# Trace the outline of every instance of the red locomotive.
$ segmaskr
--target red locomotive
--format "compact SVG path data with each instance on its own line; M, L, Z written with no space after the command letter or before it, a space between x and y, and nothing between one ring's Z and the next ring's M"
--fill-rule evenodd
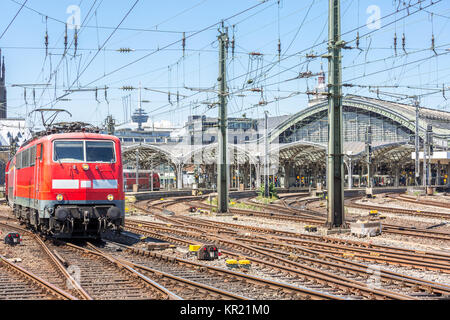
M120 141L117 137L93 132L81 132L58 133L33 138L22 145L14 156L6 165L6 194L8 203L13 209L16 216L34 229L58 238L91 237L100 237L100 233L108 229L121 230L124 224L124 205L123 176Z
M139 190L151 190L151 180L150 182L151 170L139 170L138 176L138 180ZM133 191L133 185L136 184L136 171L133 169L124 169L124 179L125 191ZM160 190L160 178L158 173L153 172L153 191L156 191Z

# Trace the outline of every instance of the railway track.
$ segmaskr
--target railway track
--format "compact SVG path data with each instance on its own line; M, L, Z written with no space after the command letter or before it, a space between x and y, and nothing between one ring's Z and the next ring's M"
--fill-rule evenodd
M106 300L141 299L176 300L180 299L179 297L135 270L124 263L112 258L104 253L75 245L70 243L60 243L53 245L54 249L58 252L58 256L63 260L66 265L71 266L76 270L79 276L80 285L93 299Z
M51 284L41 278L17 265L8 261L5 257L0 256L0 300L62 300L75 300L75 297Z
M173 228L176 227L175 225L163 227L161 226L155 230L155 226L153 226L149 229L154 228L152 236L162 236L164 239L164 235L173 234L174 236L166 237L164 240L171 241L176 241L178 240L174 237L186 236L186 229L192 230L195 229L193 221L185 221L184 230L179 232L174 232ZM433 286L433 283L425 283L422 281L416 279L410 278L411 283L411 287L415 286L414 290L432 292L439 295L444 295L448 294L447 289L443 289L438 286L434 288L430 289L429 285ZM187 241L185 244L189 242L192 243L192 239L196 237L202 241L211 241L212 239L208 239L204 237L205 231L203 230L197 230L197 234L192 236ZM387 284L390 280L393 283L398 282L401 278L403 282L405 278L403 275L390 274L389 276L387 273L386 277L390 277L392 278L387 280ZM229 236L233 234L232 230L226 226L224 230L220 230L219 234L225 234ZM223 241L223 237L220 238L216 237L214 239L216 244L218 239ZM138 231L142 228L137 227L133 230ZM249 250L248 253L251 254L255 250ZM266 238L267 240L267 235L265 235L261 238ZM340 258L335 257L335 260ZM357 265L357 262L352 264ZM167 219L174 219L171 217ZM280 259L278 257L273 259ZM343 263L340 260L339 263ZM220 225L223 226L222 222ZM141 227L144 225L140 224ZM236 231L233 232L236 234ZM340 255L342 256L342 252ZM170 221L174 222L173 220ZM386 258L387 257L381 257ZM358 266L361 267L361 265ZM298 267L300 266L295 266Z
M242 203L254 206L259 208L263 211L268 212L277 212L304 217L307 219L324 219L325 215L320 212L318 212L306 209L295 209L291 207L282 199L283 205L273 204L274 203L266 205L259 203L255 201L241 201ZM303 202L312 201L318 201L315 199L310 199L306 200L299 200Z
M239 229L247 231L262 233L277 236L279 241L288 241L291 243L295 241L308 246L313 246L318 249L324 250L329 250L331 246L339 249L346 253L350 251L354 253L364 261L381 261L385 257L385 263L397 265L404 260L410 260L414 262L421 261L425 261L446 264L450 262L450 255L446 254L425 252L418 250L413 250L377 245L368 245L364 242L347 240L340 240L336 238L284 231L268 228L254 227L236 224L220 222L221 232L229 232L233 233L233 230ZM385 223L384 226L394 234L399 229L399 231L411 232L418 236L422 235L424 230L418 230L413 228L394 226L395 228L391 231L391 225ZM218 224L211 222L203 221L204 224L209 224L212 229L218 229ZM176 222L176 221L164 215L159 215L159 218L171 222ZM439 235L446 237L446 233L433 232L432 236ZM417 268L427 268L426 265L419 264ZM192 223L195 223L197 219L190 218ZM411 263L408 267L415 267ZM182 219L189 219L187 216Z
M120 261L152 279L160 281L165 289L166 285L176 293L178 291L183 292L183 299L190 299L199 298L206 299L246 299L245 297L231 294L205 285L184 279L162 272L124 260ZM67 272L60 260L64 261L67 266L71 266L58 252L55 256L39 237L35 234L28 230L15 226L0 224L2 226L8 229L20 232L21 234L25 235L25 240L28 245L34 240L42 248L31 247L35 254L34 258L40 262L32 265L37 271L48 277L56 271L46 268L42 268L42 264L46 262L42 253L48 254L54 263L60 265L67 275L67 281L71 281L74 286L78 286L79 290L83 293L85 299L92 299ZM65 282L56 281L59 287L63 287ZM55 283L55 277L50 277ZM98 249L92 246L93 251ZM41 253L39 249L43 249Z
M317 225L317 226L324 225L326 221L326 217L316 212L317 217L312 217L312 214L305 212L301 209L292 209L298 212L292 211L283 213L275 212L279 209L273 209L264 211L260 211L244 209L229 208L230 213L240 215L254 217L260 217L274 220L289 221ZM427 229L422 229L404 226L395 225L383 223L383 232L386 233L401 235L406 236L426 238L446 241L450 241L450 233L435 231ZM211 208L207 205L197 201L191 201L190 204L198 208L208 210ZM364 209L373 210L373 206L364 206Z
M408 236L426 238L444 241L450 241L450 233L430 230L426 228L420 228L405 226L389 224L383 222L383 232L393 234L404 236ZM364 209L368 211L376 209L381 212L396 213L401 209L392 208L360 204L354 204L362 197L358 197L347 201L346 206L349 207ZM300 212L306 211L309 212L314 212L314 210L293 208L291 204L285 204L293 210L297 210ZM306 204L319 200L309 199ZM431 215L436 218L436 213L431 212ZM449 219L450 217L443 216L442 219ZM421 213L419 210L413 213ZM429 214L426 211L425 214Z
M285 244L274 245L271 241L250 239L244 237L233 239L238 247L242 247L242 243L246 243L248 247L243 252L254 255L256 253L266 260L268 256L272 263L280 263L284 265L290 265L297 269L301 268L312 272L325 271L320 273L327 274L331 272L344 281L350 282L353 286L359 289L374 280L379 282L377 289L386 293L385 297L389 297L395 299L404 299L406 295L411 297L425 293L431 298L450 297L450 287L430 282L426 283L420 279L415 278L393 273L385 273L381 268L350 262L344 259L339 259L323 253L319 254L315 253L314 250L310 250L296 246L289 246ZM381 292L366 292L368 298L374 299ZM378 279L372 279L372 273L376 270Z
M446 241L450 241L450 233L444 232L435 231L427 229L395 225L383 223L383 232L388 233L400 235L427 238ZM297 212L302 215L311 214L316 211L306 209L302 209L294 208L293 209L291 205L285 204L289 206L288 210L292 210ZM374 210L374 206L368 205L366 206L362 206L360 207L369 210ZM361 198L357 198L349 201L351 205L346 204L346 206L353 207L353 203ZM308 203L320 200L318 199L309 199L304 201ZM392 209L388 208L392 213L396 213L396 209ZM323 223L326 221L326 217L322 214ZM318 223L314 220L310 220L311 223ZM316 212L317 216L321 213ZM384 211L387 212L386 207Z
M319 217L315 218L308 216L306 216L300 213L296 214L290 213L279 213L274 210L269 210L261 211L245 209L229 208L229 213L247 216L260 217L277 220L290 221L304 223L323 224L325 220ZM192 201L188 204L196 207L196 208L208 210L210 209L210 206L198 201Z
M340 240L336 238L296 233L257 227L253 227L231 223L220 222L220 225L211 221L204 219L177 216L177 219L183 219L188 229L198 225L198 220L202 221L201 227L232 236L237 234L236 230L241 230L265 234L261 238L266 239L269 237L272 243L288 243L302 246L303 252L308 252L308 248L314 248L316 255L330 254L335 256L338 259L346 258L359 260L364 262L388 264L390 265L449 273L450 269L450 255L438 252L429 252L369 244L364 242L347 240ZM421 284L425 287L433 283L429 282ZM172 218L168 218L170 222L176 222ZM449 294L441 290L440 294ZM163 215L162 220L167 218ZM402 276L399 273L395 276ZM439 291L439 287L434 289Z
M431 206L443 208L450 209L450 203L440 202L435 201L431 200L426 200L422 199L418 200L417 198L401 194L396 194L398 195L388 195L388 197L394 199L408 202L421 205Z
M23 245L19 245L15 247L14 252L15 257L23 257L21 264L28 270L52 285L58 288L65 290L79 299L86 300L92 300L92 298L82 289L56 256L39 236L27 229L25 229L16 225L0 222L0 228L8 232L15 231L19 232L23 238Z
M317 198L302 199L304 198L297 199L293 199L287 198L289 199L280 198L280 202L282 203L283 207L294 210L294 211L299 209L300 208L294 208L294 205L301 206L301 210L308 212L309 212L322 215L324 215L320 212L307 209L307 205L310 203L318 201L323 201L323 199L319 198L315 197Z
M303 240L301 234L254 227L225 223L216 224L211 221L204 221L204 219L194 219L187 217L180 217L178 227L183 227L183 221L185 224L183 230L194 230L198 228L203 232L207 230L216 234L224 234L240 242L251 243L258 245L264 244L269 249L276 248L280 250L288 250L285 256L298 251L302 254L313 258L312 260L307 258L306 264L317 263L316 258L329 260L334 262L333 269L337 268L339 264L345 263L358 267L361 275L366 277L367 265L347 260L354 258L373 263L386 263L398 266L414 267L419 269L446 272L450 272L449 267L450 256L436 253L415 253L405 249L379 246L374 248L369 244L339 240L330 238L315 236L306 236L318 241ZM450 287L445 289L441 285L406 276L411 287L416 286L416 290L436 293L440 295L450 295ZM398 273L386 272L386 283L404 280L405 276ZM170 228L176 226L174 220L170 218L174 224L163 232L171 233ZM244 233L236 231L240 229L253 232ZM144 224L154 227L155 223ZM276 232L285 236L275 236ZM198 232L199 237L202 232Z
M394 208L382 206L378 206L374 204L369 204L355 203L362 198L360 197L349 200L346 204L346 207L368 210L377 210L381 212L406 215L421 217L427 217L436 218L444 220L450 220L450 214L446 213L441 213L429 211L416 210L400 208ZM404 201L403 199L400 200Z
M182 267L177 271L168 272L154 268L155 260L148 258L155 253L123 246L119 252L107 246L100 248L88 244L89 249L66 243L48 246L36 235L25 229L1 223L0 225L20 231L33 239L48 261L56 261L60 267L55 266L57 273L62 274L65 281L76 283L74 279L66 276L57 269L75 265L80 268L81 281L78 289L72 288L74 296L68 294L69 298L100 299L181 299L192 299L200 297L204 299L262 299L257 295L249 297L242 293L248 293L249 282L255 286L254 292L266 291L269 287L282 294L265 293L267 297L285 299L336 299L340 298L363 299L414 299L415 295L428 294L431 298L450 295L450 287L385 271L381 271L382 288L373 288L364 284L368 280L367 266L347 258L378 263L389 263L400 266L409 266L448 273L450 257L437 253L410 252L396 248L389 250L377 247L361 248L355 243L338 246L326 245L317 239L298 239L298 234L260 228L247 228L242 225L224 223L218 224L189 217L173 217L164 215L170 205L183 201L193 201L196 196L154 203L152 212L160 218L167 220L167 224L128 221L126 227L130 230L183 245L198 243L215 243L222 246L224 255L231 258L250 257L258 269L282 281L277 284L259 283L257 277L231 281L234 286L242 280L244 287L227 291L217 286L221 283L230 288L230 273L225 277L228 281L212 281L209 276L198 275L198 269L205 270L205 265L191 266L191 273L186 274L186 261L179 260L177 264ZM318 219L302 216L294 210L278 210L285 213L274 213L269 210L282 209L276 205L260 213L265 216L287 217L305 219ZM236 209L232 213L243 212L248 216L250 210ZM169 260L174 258L160 256L156 259ZM209 269L212 275L218 271ZM418 230L402 230L410 232ZM400 292L394 290L401 287Z
M243 230L249 232L258 234L265 238L269 238L275 241L284 243L300 245L306 247L313 248L319 252L330 253L334 253L340 255L348 255L366 261L381 262L397 266L400 265L427 270L433 270L443 272L450 272L450 255L442 253L425 252L385 246L379 246L356 241L344 240L323 236L318 236L279 230L222 222L218 225L204 219L193 219L189 217L179 217L183 220L190 226L198 225L198 227L207 229L222 233L240 235L236 230Z
M293 299L309 299L318 300L340 299L339 297L328 294L271 281L243 273L203 264L190 260L166 255L145 250L121 245L113 244L110 248L104 249L119 259L125 259L132 266L145 274L149 273L158 276L159 283L165 283L162 277L169 277L173 283L168 285L168 289L174 287L174 289L180 296L192 299ZM110 250L114 246L119 246L124 250L118 251Z
M195 243L213 243L221 247L221 251L223 255L232 259L240 259L247 256L252 262L252 264L257 266L258 270L272 276L278 277L285 282L306 285L313 285L314 289L322 291L352 299L399 299L406 300L415 298L403 294L387 290L379 289L371 289L361 282L367 280L367 278L359 278L358 280L350 279L350 277L357 277L354 273L346 276L336 274L339 270L328 271L318 269L317 266L309 266L281 258L272 254L266 252L260 251L245 245L243 243L222 237L206 235L204 231L195 234L181 230L170 230L153 226L147 226L139 223L140 227L136 226L126 225L129 230L155 238L185 246Z
M184 266L178 273L168 266L172 263L171 259L161 259L162 264L166 263L169 265L164 267L159 264L159 268L172 272L170 273L155 269L155 262L150 259L145 259L146 254L150 254L150 251L140 250L134 250L134 248L123 246L125 253L129 248L134 255L130 254L122 254L117 258L122 262L137 270L146 276L155 281L176 294L180 297L187 300L250 300L246 296L233 293L226 288L220 289L199 281L198 269L193 270L190 275ZM204 275L201 271L199 275ZM246 294L244 290L241 293ZM113 256L115 253L110 252ZM212 282L210 281L204 281L205 282ZM128 260L123 260L125 258Z

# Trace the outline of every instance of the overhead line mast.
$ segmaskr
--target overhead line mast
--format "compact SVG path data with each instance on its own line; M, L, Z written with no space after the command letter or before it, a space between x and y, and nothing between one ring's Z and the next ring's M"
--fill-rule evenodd
M329 32L328 55L326 56L329 60L329 99L328 120L329 126L328 161L327 160L328 172L327 182L328 196L328 212L326 225L330 229L334 229L345 228L344 203L344 181L343 152L343 140L342 129L343 125L342 114L342 80L341 49L346 43L340 39L341 28L340 23L340 0L329 0Z
M227 161L227 105L228 91L226 81L226 64L227 56L228 34L228 30L222 26L222 30L218 38L219 40L219 75L218 79L219 83L219 108L218 121L219 125L218 140L219 147L218 154L217 177L218 209L218 213L224 213L228 212L228 201L229 169Z

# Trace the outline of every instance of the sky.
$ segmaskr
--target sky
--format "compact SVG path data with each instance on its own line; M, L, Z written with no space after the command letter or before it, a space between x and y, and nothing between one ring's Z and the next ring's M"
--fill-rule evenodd
M138 105L140 85L144 109L154 121L177 126L183 126L190 114L217 116L217 87L219 50L218 37L221 24L228 28L229 43L227 65L227 83L229 88L228 113L230 117L262 118L266 109L271 116L293 114L307 107L308 97L305 93L313 89L317 83L316 75L322 69L327 73L328 61L320 56L327 52L328 24L328 0L231 0L227 1L207 0L122 0L30 0L20 9L25 0L0 0L0 47L7 63L8 117L25 117L31 126L40 126L40 118L32 110L42 107L67 109L73 117L61 114L57 121L81 121L100 126L109 113L121 124ZM406 97L418 94L422 106L450 112L450 82L450 1L413 0L409 1L387 0L341 0L341 34L348 47L342 51L344 94L355 94L408 103L412 100ZM72 23L79 24L77 51L74 47L74 29ZM69 23L67 49L64 48L65 23ZM234 55L230 44L233 36L235 45ZM122 48L130 48L131 52L118 52ZM185 36L185 51L182 46L183 32ZM298 77L312 72L313 77ZM397 50L393 45L397 34ZM282 50L278 56L278 40ZM136 89L123 91L124 86ZM48 48L44 43L48 33ZM402 45L403 34L405 39L404 51ZM434 34L434 52L431 46Z

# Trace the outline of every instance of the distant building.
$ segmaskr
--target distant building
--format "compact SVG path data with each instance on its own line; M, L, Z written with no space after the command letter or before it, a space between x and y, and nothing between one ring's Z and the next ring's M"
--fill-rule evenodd
M121 140L123 144L127 145L139 143L154 144L163 144L178 143L181 138L175 138L171 137L171 136L175 129L163 123L143 122L138 123L134 121L115 126L115 135Z
M21 119L17 118L18 119L9 118L11 119L0 119L0 147L6 147L10 146L10 142L14 139L16 140L16 144L19 146L24 142L30 138L31 138L31 133L26 127L26 123L25 119Z
M0 50L0 119L6 119L7 117L7 95L5 81L5 64L4 57L1 53L1 48Z
M308 106L311 106L316 104L320 102L327 101L328 98L326 94L329 91L325 82L325 73L321 67L321 71L318 75L317 85L309 96L309 101Z
M218 118L214 117L209 117L197 115L188 116L188 122L186 123L188 138L188 144L193 145L205 145L217 142L218 138ZM259 138L258 132L258 120L247 118L228 118L227 122L228 136L228 143L235 144L242 144L246 141L254 140Z
M11 155L11 151L12 151L16 148L16 149L32 136L31 135L29 130L26 127L25 119L0 119L0 188L4 184L5 180L5 166ZM11 141L15 146L15 147L10 147Z
M149 118L149 117L147 114L142 108L137 108L131 117L133 122L138 124L138 126L137 130L142 131L142 129L143 131L142 124L147 122Z

